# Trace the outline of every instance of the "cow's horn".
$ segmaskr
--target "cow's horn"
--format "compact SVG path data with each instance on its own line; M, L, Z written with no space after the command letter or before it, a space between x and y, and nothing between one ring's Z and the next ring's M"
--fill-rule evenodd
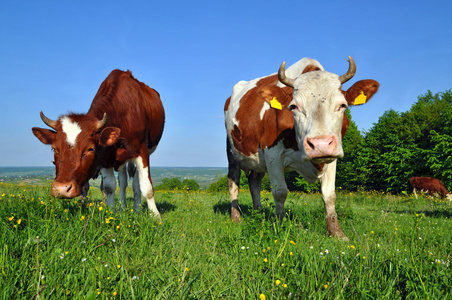
M56 127L56 123L58 123L54 120L52 120L48 118L44 115L42 111L40 111L40 116L43 122L48 126L55 130L57 130Z
M350 56L348 56L349 68L347 72L339 77L341 84L343 84L349 80L355 75L356 71L356 65L352 57Z
M107 121L107 115L108 114L104 113L103 119L98 121L97 128L97 129L101 129L104 125L105 127L105 125Z
M293 89L294 85L294 81L296 80L289 78L287 78L285 74L285 62L283 62L280 67L278 73L278 77L279 81L286 85L292 87Z

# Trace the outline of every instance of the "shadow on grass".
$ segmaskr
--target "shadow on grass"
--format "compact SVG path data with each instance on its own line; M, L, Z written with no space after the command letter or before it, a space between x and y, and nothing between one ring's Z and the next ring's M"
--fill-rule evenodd
M168 212L174 211L177 207L173 204L166 201L159 201L161 202L156 202L156 205L158 209L161 214L164 214ZM147 205L145 205L145 206L147 210Z
M444 209L437 209L432 211L426 210L421 210L414 212L417 214L423 214L427 217L436 218L452 218L452 210ZM397 210L393 211L388 211L390 212L398 214L404 214L411 215L414 213L407 210Z
M221 200L213 206L213 210L215 214L216 213L226 215L230 215L231 213L231 202ZM253 209L252 205L245 204L243 204L238 205L240 213L241 213L242 217L245 217L250 216L256 213L257 212ZM264 213L266 216L274 214L274 210L273 210L266 208L262 208L258 211Z

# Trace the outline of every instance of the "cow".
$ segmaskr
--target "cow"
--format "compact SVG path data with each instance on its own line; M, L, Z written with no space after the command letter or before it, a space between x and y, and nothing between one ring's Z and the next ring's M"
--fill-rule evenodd
M340 226L335 209L336 196L335 192L336 160L343 157L342 138L350 122L344 113L349 106L364 104L378 91L379 83L374 80L362 80L357 82L346 91L342 90L342 85L355 75L357 65L349 55L349 70L341 76L325 71L319 61L309 58L304 58L292 65L286 70L284 61L280 67L278 73L249 81L240 81L233 87L232 94L227 100L224 108L227 137L228 185L231 203L231 219L239 222L241 218L238 205L239 184L241 168L247 173L254 209L261 209L260 196L261 181L266 172L268 173L276 206L276 214L282 222L284 215L284 205L288 192L284 176L285 171L295 170L311 183L320 180L322 197L325 205L327 231L329 235L341 239L347 239Z
M121 170L129 160L135 164L141 192L146 199L148 207L152 214L160 219L160 214L155 204L153 187L149 167L149 155L153 153L162 137L165 120L165 112L158 92L133 77L130 71L113 70L102 83L87 113L83 114L70 113L61 116L56 120L48 119L41 110L40 115L43 122L54 130L32 127L33 134L43 143L51 146L54 153L54 162L56 169L56 176L51 185L51 196L62 198L73 198L80 195L82 186L94 175L97 167L101 168L103 188L107 196L107 205L114 207L114 194L116 187L116 181L114 175L114 170ZM135 203L134 207L139 208L139 203Z
M438 179L430 177L413 177L408 181L417 200L416 190L423 192L428 192L430 196L437 194L442 197L446 197L450 200L452 200L452 194L449 193L447 189L442 182Z

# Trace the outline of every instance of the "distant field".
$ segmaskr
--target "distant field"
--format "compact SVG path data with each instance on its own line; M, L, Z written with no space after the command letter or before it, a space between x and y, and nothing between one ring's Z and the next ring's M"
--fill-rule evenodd
M196 180L202 189L209 188L210 184L216 181L221 177L227 174L227 168L215 167L208 168L202 167L197 168L181 167L151 167L151 175L154 185L162 184L162 179L176 177L182 181L184 179L192 179ZM0 167L0 182L8 182L38 185L46 184L53 179L55 170L54 167ZM98 179L94 181L91 181L91 185L96 186L100 184Z

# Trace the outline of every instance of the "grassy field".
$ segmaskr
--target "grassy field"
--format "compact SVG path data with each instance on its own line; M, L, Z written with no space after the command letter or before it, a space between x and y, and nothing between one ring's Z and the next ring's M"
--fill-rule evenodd
M418 299L451 299L452 275L450 261L452 249L452 210L450 202L405 196L401 197L372 192L338 193L337 209L342 227L350 240L343 243L327 237L323 205L319 194L310 195L290 193L286 205L286 217L282 225L274 222L274 206L271 194L262 192L263 213L253 213L249 193L243 192L239 197L244 220L237 225L230 221L228 196L222 193L192 192L158 192L155 197L164 222L153 221L145 211L138 213L128 210L113 214L102 202L98 188L91 188L88 201L53 199L49 193L49 186L0 183L0 271L0 298L5 299ZM130 187L127 195L132 198Z

